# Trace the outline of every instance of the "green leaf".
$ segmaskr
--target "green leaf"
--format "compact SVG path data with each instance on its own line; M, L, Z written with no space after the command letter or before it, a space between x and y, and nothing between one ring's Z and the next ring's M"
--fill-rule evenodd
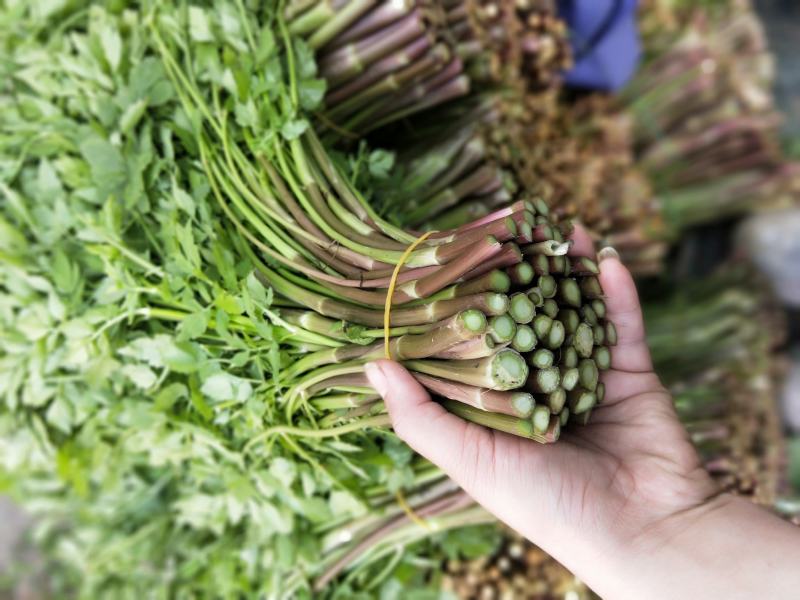
M64 252L60 249L57 249L54 254L51 270L52 277L57 289L64 294L70 294L80 284L81 276L78 266L71 262Z
M193 494L175 503L178 523L199 530L209 530L218 535L224 530L225 522L225 503L221 496L198 493Z
M193 41L200 42L214 42L214 37L208 15L204 10L196 6L189 6L189 34Z
M282 457L276 457L271 463L269 469L269 473L279 481L281 485L287 488L291 487L297 475L297 468L295 464Z
M112 71L117 71L119 66L122 54L122 40L118 31L109 25L105 25L100 32L100 39L106 61L107 61Z
M161 346L165 343L171 343L171 339L165 335L152 338L146 337L140 337L133 340L128 344L117 351L121 356L130 358L145 362L153 367L163 367L164 363L161 352Z
M119 123L120 132L124 134L130 133L134 129L144 116L148 107L147 99L139 99L127 107L120 118Z
M295 119L287 121L281 128L281 135L288 141L296 139L302 135L308 128L309 124L307 120L300 118L302 119Z
M249 351L243 350L235 354L231 360L231 367L236 368L240 368L246 365L250 360L251 355Z
M245 103L240 103L235 106L234 112L237 124L243 127L257 129L259 125L259 115L255 104L251 98Z
M242 29L238 12L234 5L228 3L218 2L216 6L216 11L218 19L225 41L236 50L244 53L249 51L247 45L244 41L244 33Z
M157 58L148 55L131 70L129 85L130 91L133 96L132 100L146 99L149 106L156 107L170 100L173 96L172 87L166 76L163 66Z
M176 402L180 399L188 396L188 390L184 384L176 382L169 385L161 389L155 397L154 402L156 409L163 411L167 411L171 409Z
M320 498L305 498L301 500L300 507L302 511L300 514L311 521L313 523L324 523L332 518L332 514L326 502Z
M256 65L263 65L267 59L273 56L276 48L275 38L271 28L267 25L261 29L254 58Z
M285 510L281 510L269 502L263 501L252 506L250 513L251 518L256 526L260 528L265 535L276 533L285 535L292 531L293 521L290 513Z
M122 356L135 359L146 363L150 366L156 368L166 367L173 371L186 374L195 372L204 364L205 355L200 346L192 342L185 341L179 342L164 334L160 334L150 338L141 336L117 351Z
M92 179L97 189L97 201L104 202L110 194L121 194L128 181L128 172L126 163L119 149L104 139L94 137L88 139L81 144L80 149L82 155L90 167Z
M381 149L370 152L368 164L368 170L373 177L380 179L387 179L394 166L395 158L394 153Z
M364 514L366 509L362 502L353 495L348 492L342 491L336 491L331 493L329 500L329 505L333 514L339 517L345 516L356 517Z
M385 454L391 458L395 465L399 467L407 466L410 462L414 455L413 451L403 442L397 439L391 438L386 438L383 449Z
M294 42L295 63L298 76L300 80L314 78L317 74L317 67L314 56L313 50L302 40L299 39Z
M134 385L144 390L151 388L157 380L156 374L149 368L143 365L128 364L123 366L121 370L122 374L126 376Z
M246 287L252 299L259 305L264 308L268 308L272 302L272 292L271 288L265 288L253 271L247 277L245 282Z
M218 372L205 379L200 390L211 399L219 402L232 400L238 402L243 402L249 399L253 392L251 384L247 381L223 372Z
M210 421L213 419L214 413L210 406L207 404L199 387L196 376L192 375L189 379L190 387L190 392L189 396L191 404L205 421Z
M237 316L242 314L244 310L239 300L235 297L227 293L222 292L215 300L215 305L229 315Z
M205 356L200 346L192 342L171 342L164 345L161 349L164 364L171 370L175 372L184 374L193 373L198 370L204 363Z
M176 184L173 184L172 193L172 197L179 209L180 209L192 218L194 218L196 210L196 205L193 197Z
M65 398L57 396L49 406L45 414L46 421L51 424L63 433L68 434L72 432L73 416L71 407Z
M209 319L208 311L204 310L188 315L183 319L178 327L178 341L185 341L194 339L205 333L208 327Z
M306 110L311 111L315 110L320 106L325 94L327 86L325 80L319 79L307 79L299 82L298 87L298 95L301 107Z
M501 540L501 536L496 526L492 525L480 525L447 531L441 542L441 547L450 560L470 560L489 555L495 552Z
M184 255L191 266L193 272L199 271L201 262L200 253L193 236L193 229L190 224L175 224L174 231Z

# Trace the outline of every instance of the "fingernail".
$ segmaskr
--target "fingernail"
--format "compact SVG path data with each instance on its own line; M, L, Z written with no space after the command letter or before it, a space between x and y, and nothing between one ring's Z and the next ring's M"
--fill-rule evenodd
M606 246L598 252L598 257L599 263L607 259L614 259L619 260L619 254L614 248L610 246Z
M388 382L380 366L375 363L367 363L364 368L365 373L371 385L378 393L381 397L385 397L388 390Z

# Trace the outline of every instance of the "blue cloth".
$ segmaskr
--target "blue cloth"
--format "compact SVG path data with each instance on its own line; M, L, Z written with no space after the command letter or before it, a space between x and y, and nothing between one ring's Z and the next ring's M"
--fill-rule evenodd
M619 89L632 77L638 65L640 53L640 45L637 21L637 0L558 0L559 13L569 26L571 42L576 64L566 75L567 86L612 91Z

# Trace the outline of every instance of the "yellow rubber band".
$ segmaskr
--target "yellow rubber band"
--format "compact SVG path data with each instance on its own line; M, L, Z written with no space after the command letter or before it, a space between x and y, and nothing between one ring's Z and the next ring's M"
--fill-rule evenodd
M403 253L392 274L387 292L384 313L384 332L385 354L386 359L392 360L389 343L390 341L390 319L393 296L399 274L402 267L412 252L434 232L428 231L412 243Z
M419 526L429 531L433 531L434 529L429 523L416 514L410 505L408 504L402 491L398 490L396 494L396 498L399 505L409 519Z

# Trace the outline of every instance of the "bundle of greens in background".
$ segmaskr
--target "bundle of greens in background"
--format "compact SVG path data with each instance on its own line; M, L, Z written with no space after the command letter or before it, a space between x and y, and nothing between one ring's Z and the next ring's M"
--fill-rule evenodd
M600 227L609 243L625 249L634 269L641 274L659 273L664 267L665 244L680 244L681 236L695 227L730 222L750 213L797 205L800 198L800 166L781 150L779 130L781 120L772 95L774 61L769 49L765 32L749 1L727 0L702 4L653 1L645 3L640 16L647 56L641 70L617 99L599 99L595 119L612 123L618 137L624 134L635 170L646 178L650 187L650 202L640 200L639 218L624 195L604 194L599 198L615 214L633 214L637 227L627 232L617 227ZM641 187L636 193L647 193Z
M603 96L563 94L558 73L570 62L565 29L547 2L295 0L279 8L246 0L182 3L154 2L8 2L0 11L0 486L37 517L33 536L42 550L53 595L122 596L260 595L266 597L431 597L443 586L467 598L489 578L519 586L534 576L542 596L580 589L572 577L501 533L492 519L431 464L414 454L388 430L383 407L360 373L364 361L384 355L384 303L394 267L420 230L438 230L403 262L390 316L390 351L463 417L543 441L554 441L563 423L586 420L603 393L597 369L606 367L615 329L605 323L594 261L565 255L572 216L617 244L642 273L663 269L666 236L650 189L659 185L636 161L644 144L636 113ZM759 309L746 285L725 281L730 292L688 291L652 309L653 347L709 468L729 487L770 502L780 450L771 444L766 365L744 359L769 336L749 326ZM774 458L753 464L749 457L756 446ZM746 407L741 386L764 394ZM461 577L464 560L483 557ZM679 346L698 361L669 354ZM685 329L677 311L696 317ZM652 48L672 48L661 35Z
M669 2L643 8L643 22L656 13L679 24L672 31L645 27L645 61L639 73L620 95L563 93L558 87L537 90L508 77L482 89L480 94L442 107L403 131L394 174L385 184L381 208L395 221L425 228L456 225L487 212L513 195L520 184L544 198L559 215L581 219L599 238L616 247L635 274L650 275L663 271L669 248L679 242L682 235L696 226L724 222L752 212L796 204L800 195L800 170L780 149L778 130L780 119L772 99L773 64L761 26L748 2L717 2L714 8L674 6Z
M755 210L795 203L800 189L800 171L797 164L789 162L781 152L778 129L781 119L775 108L771 88L774 78L774 67L763 28L748 4L737 3L722 17L697 15L671 45L648 63L625 92L623 99L634 121L634 143L639 164L652 180L660 204L667 235L674 238L683 228L736 216Z

